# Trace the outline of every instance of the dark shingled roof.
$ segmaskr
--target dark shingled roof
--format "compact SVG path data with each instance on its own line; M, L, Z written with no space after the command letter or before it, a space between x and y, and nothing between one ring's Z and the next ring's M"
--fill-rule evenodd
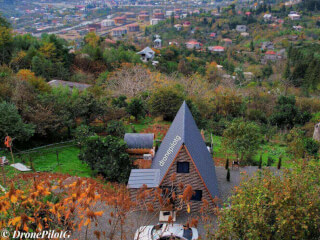
M218 184L213 160L205 144L198 128L186 103L184 102L180 108L171 126L158 150L152 163L151 169L160 169L160 183L174 159L182 144L184 144L189 152L202 178L212 197L219 197L218 188Z
M128 188L141 188L144 184L147 185L148 188L151 188L158 187L160 174L160 170L158 169L132 169L130 175L128 183Z
M124 137L124 141L126 142L129 149L151 149L153 148L154 134L152 133L145 133L147 134L139 133L126 133Z

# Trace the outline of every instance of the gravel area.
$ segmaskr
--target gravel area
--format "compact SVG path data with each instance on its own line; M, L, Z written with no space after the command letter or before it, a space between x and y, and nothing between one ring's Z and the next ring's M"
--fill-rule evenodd
M219 187L220 198L221 198L223 202L226 202L228 198L233 194L233 188L239 185L242 180L247 176L252 176L259 168L255 166L241 167L240 168L236 167L230 170L230 183L226 179L227 171L224 167L216 166L216 171ZM133 212L129 214L124 227L126 233L127 239L133 239L134 234L136 230L141 226L148 225L154 225L158 223L158 214L151 213L147 212ZM104 204L100 204L102 205L96 206L96 210L99 211L103 210L104 212L103 216L99 218L98 222L99 222L98 226L102 226L103 229L93 226L88 231L88 239L92 240L96 238L93 232L96 230L103 232L104 230L106 233L111 232L112 229L108 223L111 210L107 208ZM176 223L185 224L189 218L193 216L190 214L181 214L177 216ZM72 239L85 239L85 227L80 232L76 232L73 234ZM205 232L205 227L204 223L200 221L198 225L198 230L200 235L204 240ZM116 235L114 239L121 239L119 235ZM213 214L212 218L214 223L216 218ZM271 168L272 171L276 171L276 168ZM119 234L118 230L114 231Z

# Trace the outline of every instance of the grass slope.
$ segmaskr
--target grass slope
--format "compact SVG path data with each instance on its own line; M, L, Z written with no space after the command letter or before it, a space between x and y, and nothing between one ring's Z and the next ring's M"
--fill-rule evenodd
M60 145L59 147L55 146L53 147L43 148L31 153L26 153L19 156L16 154L14 155L16 163L20 162L30 167L30 157L32 160L35 171L46 172L61 173L65 173L76 176L84 177L88 177L92 176L92 171L87 164L83 163L78 157L79 152L79 148L75 146L66 146ZM5 171L8 178L12 177L14 172L14 168L10 166L5 166ZM5 155L9 160L11 165L12 161L10 154L7 152L0 153L1 156ZM58 150L59 154L59 165L57 159L56 150ZM20 174L22 172L16 171Z

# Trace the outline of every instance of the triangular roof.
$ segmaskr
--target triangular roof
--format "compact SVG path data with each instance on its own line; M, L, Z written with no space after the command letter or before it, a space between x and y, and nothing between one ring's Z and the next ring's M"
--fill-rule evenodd
M145 48L136 54L144 54L148 53L152 54L153 53L154 55L155 52L149 47L147 47Z
M163 179L183 144L184 144L198 171L206 187L213 198L218 197L218 183L215 170L214 162L204 142L199 130L185 101L180 108L173 122L161 144L153 160L151 168L154 169L160 169L160 184Z

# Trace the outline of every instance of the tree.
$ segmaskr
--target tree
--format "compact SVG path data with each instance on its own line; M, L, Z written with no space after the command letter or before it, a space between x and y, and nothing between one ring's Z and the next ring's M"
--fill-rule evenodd
M252 53L254 50L254 44L253 39L250 43L250 49Z
M84 144L87 139L87 138L93 134L90 130L89 126L85 125L80 125L80 126L76 128L74 136L77 142L80 146L81 148L83 144Z
M27 82L31 85L36 89L41 92L49 92L51 88L50 87L45 81L44 79L40 77L36 77L35 74L28 69L21 69L17 74L18 77L22 80Z
M236 119L230 123L224 131L223 135L224 139L223 140L223 144L225 147L230 149L240 156L240 164L244 160L248 161L257 150L261 144L261 140L260 127L256 124L252 122L248 122L241 119Z
M229 183L230 181L230 169L228 167L227 171L227 175L226 178Z
M291 75L290 67L290 63L288 59L287 61L284 73L283 74L283 78L285 79L289 79Z
M301 129L297 128L292 128L286 138L288 147L288 152L292 154L296 157L300 158L304 156L305 154L304 133Z
M282 164L282 157L280 155L278 162L277 168L280 169Z
M80 153L79 158L83 161L88 163L88 164L95 173L103 175L107 180L111 181L115 181L125 183L128 179L131 169L133 165L126 151L127 147L125 141L116 137L109 135L105 137L100 137L96 135L95 136L89 137L85 143Z
M303 125L311 119L311 116L309 112L303 112L299 109L298 108L297 109L295 96L287 96L281 95L278 99L272 115L271 114L270 120L271 124L276 125L281 128L284 129L289 129L293 128L295 124L299 124Z
M113 98L112 101L112 105L119 108L124 108L128 106L126 105L128 105L126 101L127 97L125 95L121 95L117 98Z
M112 120L110 121L109 121L107 125L107 129L106 129L108 134L116 137L123 138L125 133L125 129L124 125L122 121Z
M212 227L217 230L205 238L208 239L272 239L276 240L303 239L318 239L320 236L319 228L320 224L320 201L319 197L320 187L319 177L320 171L320 163L315 161L304 164L300 164L289 170L283 170L282 174L275 174L267 169L258 172L252 177L242 183L236 191L235 195L231 196L230 208L225 207L218 214L219 227Z
M133 98L126 108L127 112L131 115L135 117L136 121L137 120L140 118L144 118L144 117L146 113L144 104L141 98Z
M0 105L0 137L1 141L5 138L6 134L13 138L17 139L19 141L26 141L31 137L33 136L34 132L34 125L30 124L27 124L23 122L21 117L18 112L17 108L12 104L5 102L1 102Z
M305 147L306 151L306 152L309 156L313 156L316 160L318 157L318 155L320 146L319 142L318 142L311 138L306 138L304 142Z
M166 120L173 120L173 119L182 103L184 99L183 93L178 89L174 87L170 86L166 87L163 87L159 88L153 92L150 98L149 102L151 113L155 115L162 115L165 121Z
M0 16L0 65L4 64L8 64L10 62L13 49L13 39L12 30L10 29L10 25L5 19Z
M229 159L227 157L225 167L226 171L229 167Z
M262 169L262 161L263 163L262 158L262 154L260 154L260 156L258 168L261 169Z
M217 64L216 62L212 62L209 64L207 64L206 71L206 76L210 84L211 83L215 85L215 86L219 85L221 81L221 76L220 78L218 67L217 69Z

